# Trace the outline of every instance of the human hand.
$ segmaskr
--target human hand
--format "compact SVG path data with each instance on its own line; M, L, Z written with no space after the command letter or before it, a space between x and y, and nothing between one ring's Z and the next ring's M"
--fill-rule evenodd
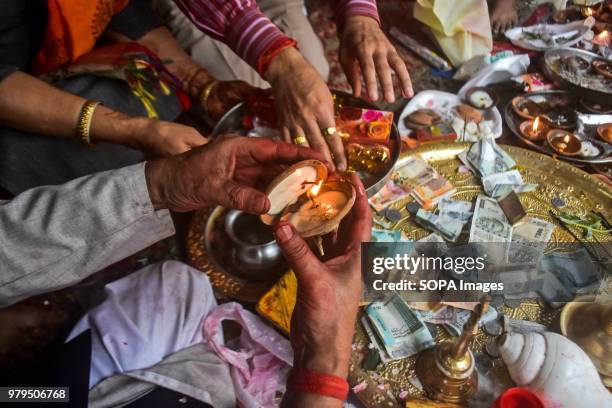
M154 155L158 157L170 156L180 154L199 146L207 143L208 139L201 135L195 128L176 123L157 120L144 119L138 118L140 125L136 126L136 130L129 139L128 145L134 148Z
M285 167L298 161L310 159L324 160L323 155L314 150L264 138L226 137L216 140L208 145L197 148L178 156L153 161L146 164L145 171L150 199L155 209L166 208L176 212L186 212L213 205L219 205L255 214L262 214L269 211L270 205L267 195L257 189L261 182L269 181Z
M218 120L230 109L237 104L243 101L250 96L251 96L263 91L261 89L254 87L243 81L236 80L234 81L220 81L214 86L205 102L206 106L201 108L214 120Z
M276 226L275 233L276 239L289 264L295 273L298 281L297 301L293 313L291 327L291 341L294 352L294 366L347 378L354 329L362 287L360 263L361 259L361 242L369 240L371 232L371 214L364 187L355 173L351 173L351 180L357 192L356 200L350 213L341 223L337 234L329 234L324 238L325 260L319 260L306 243L289 223L283 222Z
M340 62L356 97L361 96L362 88L361 78L363 76L368 97L375 101L379 99L377 77L386 102L394 102L395 98L391 72L394 71L398 77L403 96L408 97L414 96L411 80L404 62L399 56L396 50L382 31L377 21L369 17L361 16L351 16L346 19L342 30L340 42Z
M284 140L289 143L293 143L295 138L302 136L306 138L311 147L323 153L328 162L335 164L339 170L344 170L348 167L343 145L339 135L337 134L323 136L322 129L335 128L334 107L332 96L327 86L319 74L303 57L295 48L291 47L284 50L272 60L264 76L271 85L279 124Z

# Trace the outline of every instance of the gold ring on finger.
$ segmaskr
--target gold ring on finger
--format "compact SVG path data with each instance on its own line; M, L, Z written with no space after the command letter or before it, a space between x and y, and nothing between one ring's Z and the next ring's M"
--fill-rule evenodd
M294 144L299 145L301 145L306 144L307 140L305 136L301 135L299 136L297 136L292 139Z
M336 131L336 127L329 127L322 129L323 136L327 138L332 136L336 134L337 130Z

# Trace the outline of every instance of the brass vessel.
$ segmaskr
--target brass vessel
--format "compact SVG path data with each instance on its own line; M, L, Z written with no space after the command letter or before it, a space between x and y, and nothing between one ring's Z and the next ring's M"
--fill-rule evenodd
M612 387L612 304L602 304L594 302L596 296L590 295L578 297L574 302L567 304L562 311L560 324L562 333L581 347L592 360L607 387Z
M441 343L420 353L416 363L416 373L423 386L425 391L429 398L439 401L451 403L465 403L476 390L478 383L478 378L473 354L470 349L470 345L478 330L478 322L487 310L491 299L486 296L474 309L465 325L458 341L449 341Z

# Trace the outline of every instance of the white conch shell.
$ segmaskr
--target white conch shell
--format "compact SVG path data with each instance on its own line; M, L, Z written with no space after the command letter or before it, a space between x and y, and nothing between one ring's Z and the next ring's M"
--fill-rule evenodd
M562 335L550 332L534 333L525 334L509 333L501 340L500 347L501 356L505 363L513 380L519 386L529 389L541 398L546 407L612 407L612 394L604 387L595 367L585 352L577 345Z

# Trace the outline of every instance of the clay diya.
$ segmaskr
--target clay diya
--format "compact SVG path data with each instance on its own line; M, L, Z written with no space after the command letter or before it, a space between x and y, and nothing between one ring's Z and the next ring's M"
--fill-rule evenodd
M598 59L600 60L595 60L592 62L592 66L595 71L604 76L612 79L612 62L606 60Z
M490 89L483 87L474 87L467 91L465 99L469 104L478 109L486 110L491 108L495 106L497 102L497 97Z
M582 144L580 140L571 132L560 129L553 129L548 132L546 138L549 145L554 151L561 155L568 156L576 156L581 152Z
M407 128L414 129L426 128L441 122L441 117L436 112L430 109L418 109L407 116L404 121Z
M608 123L598 126L597 130L597 134L601 140L608 143L612 143L612 123Z
M520 124L520 131L523 136L529 140L538 142L542 141L546 139L546 135L550 129L538 115L534 120L529 120L525 121Z
M519 116L525 119L533 119L538 116L544 114L544 109L539 104L528 98L522 96L518 96L512 99L512 108L515 113Z
M329 181L326 167L322 162L315 160L307 160L295 164L287 169L273 180L266 191L271 204L269 212L260 216L264 224L273 225L284 219L295 227L297 232L304 238L322 236L336 229L353 206L356 196L356 192L350 181L342 179Z
M542 116L545 122L552 128L571 129L576 126L577 119L577 115L574 109L568 107L564 107L560 106L549 110Z

